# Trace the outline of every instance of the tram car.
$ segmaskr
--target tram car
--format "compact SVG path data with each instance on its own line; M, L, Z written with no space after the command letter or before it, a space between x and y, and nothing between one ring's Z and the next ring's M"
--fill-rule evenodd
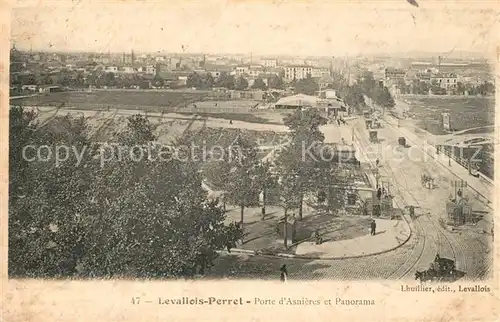
M438 253L435 258L434 262L432 262L429 269L424 271L416 271L415 275L415 279L422 282L431 281L440 281L444 279L452 277L456 275L456 266L455 261L447 258L441 258Z

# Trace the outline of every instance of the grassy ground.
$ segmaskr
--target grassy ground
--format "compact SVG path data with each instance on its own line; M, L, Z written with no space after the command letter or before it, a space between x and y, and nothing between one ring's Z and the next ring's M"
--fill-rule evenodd
M447 98L447 99L428 97L430 98L404 98L411 105L411 113L414 113L416 117L419 121L418 126L434 134L444 134L442 127L442 118L441 113L447 112L451 114L452 126L457 131L475 127L480 127L494 124L495 114L494 108L495 104L495 100L490 98L468 97Z
M76 106L80 108L91 108L97 106L103 106L108 105L113 107L120 106L124 108L128 106L137 107L147 107L151 108L158 107L170 107L183 106L200 100L206 96L206 93L190 92L145 92L135 91L131 92L119 91L99 91L95 92L69 92L51 93L47 95L40 95L20 100L24 105L53 105L57 106L63 104Z

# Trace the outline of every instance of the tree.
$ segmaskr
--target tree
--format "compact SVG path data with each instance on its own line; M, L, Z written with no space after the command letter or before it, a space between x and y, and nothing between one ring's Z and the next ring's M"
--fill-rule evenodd
M244 218L244 209L258 204L258 191L255 178L254 169L257 164L255 144L239 136L230 148L232 159L228 161L231 165L231 169L229 174L228 197L229 202L240 207L240 225L243 226Z
M127 158L127 145L123 145L122 158L116 153L107 154L106 163L102 163L101 146L94 142L84 118L58 117L33 129L36 123L26 110L12 109L11 117L10 139L19 139L19 146L11 142L10 166L9 171L13 187L9 192L9 272L10 276L63 277L77 276L96 277L131 276L138 277L171 276L188 276L198 273L203 273L217 255L216 250L232 248L242 235L242 231L236 224L224 225L225 214L223 210L213 202L209 202L201 188L201 177L195 163L172 159L161 162L150 158L135 159ZM57 165L52 162L35 159L30 162L18 162L22 148L28 144L75 147L81 157L70 153L65 161ZM126 127L121 134L130 137L129 144L142 145L152 139L151 127L146 118L135 115L129 119ZM37 156L32 150L28 157Z
M387 87L385 86L376 86L373 90L372 98L377 105L387 108L391 108L395 106L395 104L394 100Z
M278 157L276 163L281 170L287 177L287 186L294 179L293 187L298 194L299 210L299 220L302 220L303 206L303 201L305 193L316 188L315 182L320 173L322 158L320 148L324 139L324 135L320 130L320 126L325 125L328 121L316 110L311 109L304 111L297 111L284 119L284 123L290 130L291 142Z
M265 83L261 78L257 78L252 85L252 88L257 89L263 90L267 89L267 85Z
M163 87L165 84L165 82L163 78L157 74L157 76L156 74L153 80L153 86L158 87L156 88L160 87Z
M105 73L104 80L104 85L107 86L111 87L116 86L116 83L115 74L111 72L109 73Z
M268 161L257 165L254 170L255 180L255 185L262 194L262 220L264 220L266 213L266 203L269 191L277 187L277 179L271 170L271 165Z
M315 95L318 90L319 90L317 82L309 75L306 78L298 80L295 85L295 93L300 93L308 95Z
M466 88L462 82L457 82L456 93L462 95L465 93L466 89Z
M204 87L203 86L203 80L201 76L195 72L194 72L188 76L186 83L187 87L192 88L196 88L196 89Z
M298 207L297 196L299 191L298 191L296 183L296 175L294 172L290 172L288 168L280 168L280 178L279 182L280 186L280 193L281 203L284 210L284 216L283 220L284 224L284 247L287 248L288 246L288 237L287 239L288 231L288 210Z
M283 87L283 82L282 78L276 75L272 75L272 76L268 78L268 87L274 89L282 89Z
M248 88L248 82L244 77L240 76L235 80L234 89L239 90L244 90Z
M124 143L139 144L144 144L154 141L158 138L154 133L156 126L149 121L146 117L140 114L136 114L127 118L127 126L124 132L121 136Z
M231 90L234 89L235 85L235 80L233 75L230 75L224 72L215 80L215 81L214 85L217 87L223 87Z
M209 73L208 72L204 78L203 83L204 88L211 88L213 87L215 82L213 76Z

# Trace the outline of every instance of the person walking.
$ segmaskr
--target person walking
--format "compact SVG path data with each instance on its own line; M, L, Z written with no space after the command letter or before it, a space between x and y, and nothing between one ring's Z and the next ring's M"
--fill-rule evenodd
M286 266L287 265L283 264L280 269L280 278L281 282L286 282L287 280L288 275Z
M376 233L376 225L375 220L372 220L371 225L371 235L375 235Z

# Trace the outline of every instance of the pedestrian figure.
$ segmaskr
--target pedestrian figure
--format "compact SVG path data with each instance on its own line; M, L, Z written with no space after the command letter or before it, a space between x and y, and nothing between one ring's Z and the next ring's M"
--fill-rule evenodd
M340 125L340 119L337 119L337 123L339 127Z
M459 197L462 197L462 193L461 189L458 189L457 194Z
M379 160L377 157L376 161L376 165L378 168L379 164Z
M322 239L319 233L319 231L320 230L316 229L314 234L315 236L315 240L317 245L321 244L322 243Z
M379 187L377 191L377 196L378 200L380 200L382 195L382 189Z
M371 235L375 235L376 233L376 225L375 220L372 220L371 225Z
M285 264L283 264L280 269L281 272L280 277L281 282L283 282L287 281L288 273L287 274L287 269Z

